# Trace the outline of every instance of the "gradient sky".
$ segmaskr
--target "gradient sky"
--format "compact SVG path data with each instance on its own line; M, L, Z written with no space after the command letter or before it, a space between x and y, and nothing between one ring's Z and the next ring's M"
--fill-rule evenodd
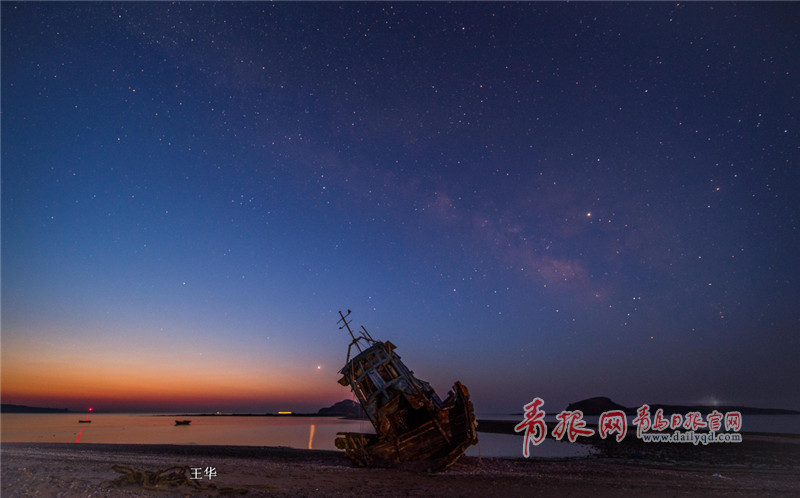
M337 329L338 309L352 309L353 325L365 325L376 338L392 341L409 367L444 397L455 379L469 386L477 412L516 412L537 395L554 414L569 402L603 394L629 407L649 403L724 403L800 409L799 172L800 4L579 3L371 3L175 3L2 3L2 402L100 410L314 411L352 395L337 383L349 337Z

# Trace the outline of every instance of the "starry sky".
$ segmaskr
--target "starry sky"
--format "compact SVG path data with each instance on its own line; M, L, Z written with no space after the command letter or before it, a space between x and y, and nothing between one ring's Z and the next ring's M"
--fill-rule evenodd
M515 413L537 395L553 413L580 399L603 395L629 407L649 403L716 403L800 409L799 172L800 6L796 3L395 3L2 3L2 402L99 410L315 411L352 395L336 383L350 337L337 328L338 310L352 309L353 326L364 325L377 339L392 340L404 361L444 397L455 379L468 386L478 413Z

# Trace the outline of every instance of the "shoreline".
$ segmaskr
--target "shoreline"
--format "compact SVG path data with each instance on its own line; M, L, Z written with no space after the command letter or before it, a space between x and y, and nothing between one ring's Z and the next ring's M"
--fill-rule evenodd
M411 464L387 468L357 468L338 451L310 450L275 447L138 444L54 443L1 443L2 496L146 496L183 495L200 492L205 496L246 492L248 496L347 496L362 495L377 496L418 495L441 496L485 496L500 493L506 496L550 495L567 493L606 496L634 493L652 496L699 495L799 495L800 483L796 478L800 465L800 446L796 439L775 441L754 440L748 448L720 445L738 455L734 463L707 461L665 461L642 456L612 456L596 455L578 458L522 458L508 459L464 456L446 472L431 474L415 470ZM214 469L215 476L174 487L113 483L122 476L113 466L154 472L172 467ZM757 456L762 449L771 452L779 448L779 452L766 461Z
M562 441L558 444L580 444L590 446L594 457L609 461L644 462L681 466L703 464L726 466L776 467L800 469L800 434L769 433L763 432L744 432L734 433L741 436L741 441L737 442L698 443L686 442L681 443L669 442L646 442L636 436L636 428L629 425L624 440L617 442L613 435L603 439L597 434L597 424L586 424L596 432L588 437L581 436L573 443ZM483 432L505 434L522 434L514 432L515 421L484 421ZM547 421L548 441L557 423ZM709 434L709 430L698 430L693 433L700 435ZM663 431L665 435L673 431Z

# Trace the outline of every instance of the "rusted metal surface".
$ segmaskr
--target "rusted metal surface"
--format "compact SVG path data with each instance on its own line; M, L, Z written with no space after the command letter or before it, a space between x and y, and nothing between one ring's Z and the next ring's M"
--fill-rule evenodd
M383 465L402 462L421 461L429 471L439 471L451 466L472 445L477 443L477 424L467 388L459 382L455 383L447 398L443 402L428 383L415 377L395 352L396 347L389 341L383 342L374 340L363 326L355 335L347 322L347 315L340 313L342 329L346 328L352 338L339 384L350 387L375 428L376 434L340 433L335 443L355 463L362 466ZM351 358L354 346L359 352Z

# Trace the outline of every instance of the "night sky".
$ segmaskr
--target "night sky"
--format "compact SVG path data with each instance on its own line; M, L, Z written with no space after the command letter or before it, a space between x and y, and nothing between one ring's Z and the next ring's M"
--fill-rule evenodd
M392 341L406 364L444 397L455 379L469 387L477 413L516 412L537 395L554 414L572 401L603 395L629 407L649 403L714 403L800 409L800 205L800 101L800 5L796 3L520 3L277 3L2 3L2 401L12 403L101 410L315 411L352 395L336 382L350 338L337 328L338 310L352 309L353 326L365 325L375 338Z

